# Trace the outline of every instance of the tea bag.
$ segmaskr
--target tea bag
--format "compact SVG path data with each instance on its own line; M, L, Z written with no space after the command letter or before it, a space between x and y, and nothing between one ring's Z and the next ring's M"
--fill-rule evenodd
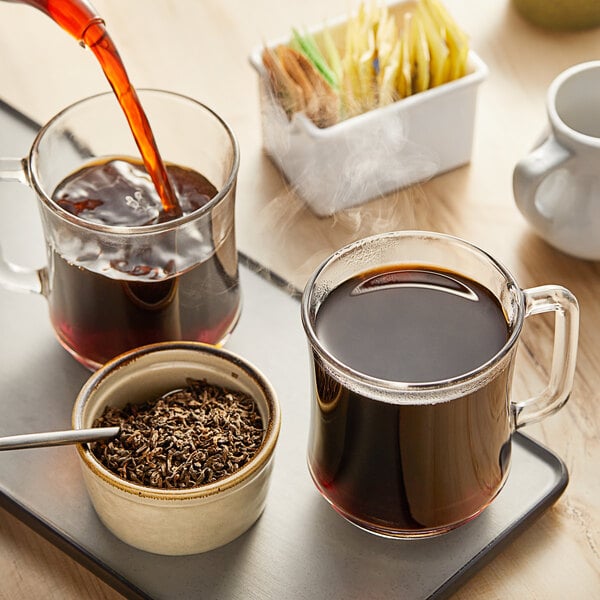
M448 80L453 80L461 77L466 73L469 47L468 38L465 33L461 30L442 4L437 0L421 0L425 9L429 12L445 40L449 50L450 64Z
M379 78L379 105L383 106L394 102L398 99L399 95L397 83L401 67L402 51L402 45L400 40L397 40L386 59L383 65L380 69Z
M312 64L303 54L285 45L280 45L273 51L266 49L263 53L263 61L280 100L289 117L296 112L303 112L319 127L327 127L337 122L339 111L339 100L337 95Z
M360 112L359 106L361 93L361 85L358 67L358 57L360 53L359 40L360 35L359 24L355 18L348 22L346 29L345 54L343 59L345 103L350 117L351 116Z
M303 92L299 85L290 77L279 61L279 59L272 49L265 47L262 54L263 63L268 73L271 87L289 119L296 112L304 110L305 105Z
M415 72L413 82L413 93L427 90L430 86L430 57L429 48L422 23L417 12L411 20L411 49L412 61L415 66Z
M396 87L396 83L400 66L401 50L400 41L397 36L397 26L395 20L391 17L385 11L378 25L376 37L377 53L377 69L378 102L380 106L388 104L396 100L398 95Z
M378 8L373 4L368 9L365 4L361 4L357 13L347 24L345 53L343 61L346 102L350 109L351 114L358 114L371 109L376 105L376 92L377 88L376 69L377 52L375 31L379 16Z
M410 96L413 92L412 84L413 74L412 49L411 36L412 38L412 28L411 24L413 16L409 11L403 18L403 26L401 34L401 61L398 82L398 91L401 98Z
M434 87L446 82L449 80L450 66L450 54L448 46L441 32L425 4L421 2L418 6L418 14L423 26L424 32L430 52L430 86Z
M322 54L320 49L313 36L309 33L300 34L294 27L292 30L293 36L293 40L290 47L306 55L309 60L331 87L337 88L339 83L335 72L330 67Z
M326 60L335 76L338 86L341 84L343 77L343 68L340 53L334 41L329 28L324 26L321 36L324 54Z

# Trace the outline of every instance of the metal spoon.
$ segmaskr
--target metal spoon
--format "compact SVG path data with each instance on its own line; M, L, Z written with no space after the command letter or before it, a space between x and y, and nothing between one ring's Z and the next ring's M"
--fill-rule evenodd
M0 451L41 447L57 446L64 445L89 442L112 438L117 436L120 430L118 426L112 427L104 427L58 431L17 435L0 437Z

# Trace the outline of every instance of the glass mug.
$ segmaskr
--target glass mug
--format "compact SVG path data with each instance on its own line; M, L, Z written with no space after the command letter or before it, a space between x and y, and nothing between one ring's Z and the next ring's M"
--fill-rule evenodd
M571 391L577 351L579 311L577 301L566 288L550 285L521 290L512 275L487 253L464 240L432 232L407 231L382 234L354 242L333 254L317 268L303 291L301 315L312 358L312 406L308 450L308 468L318 489L335 510L355 525L384 536L406 538L433 536L452 530L477 516L491 503L506 482L511 456L511 436L517 429L554 413L567 401ZM522 401L511 400L512 375L519 337L525 317L555 311L554 352L548 386L538 396ZM397 378L387 372L387 368L403 373ZM454 370L440 376L449 365ZM379 371L380 362L386 363L384 371Z
M64 209L52 200L52 194L60 183L83 166L108 157L138 157L137 147L112 91L82 100L62 111L39 131L27 158L0 160L0 180L17 181L30 186L36 193L45 240L47 265L37 270L27 269L1 261L0 266L0 285L9 289L42 294L47 300L51 322L59 341L76 359L89 368L95 369L114 356L133 348L160 341L192 340L215 344L223 343L239 319L241 301L234 221L234 207L239 158L238 144L229 126L209 108L187 97L161 90L138 90L164 162L192 169L209 180L219 192L212 199L191 213L172 220L146 225L121 226L87 221Z

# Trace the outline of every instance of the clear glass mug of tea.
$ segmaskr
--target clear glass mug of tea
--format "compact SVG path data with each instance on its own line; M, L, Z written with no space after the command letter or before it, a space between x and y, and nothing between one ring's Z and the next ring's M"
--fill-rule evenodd
M94 369L124 351L150 343L172 340L190 340L221 344L236 325L240 312L241 300L234 221L234 207L239 158L238 143L229 126L207 106L184 96L160 90L138 90L170 178L184 215L165 219L154 186L142 166L137 147L113 93L107 93L84 99L63 110L39 131L26 158L0 160L0 180L19 181L30 186L37 196L46 247L47 265L35 271L1 261L0 266L0 285L13 290L40 293L47 299L51 321L60 343L82 364Z
M308 450L309 471L319 491L340 514L360 527L384 536L406 538L431 536L447 532L475 518L491 503L506 482L511 458L511 436L517 429L554 413L568 400L572 388L577 348L579 313L577 299L562 286L548 285L522 290L509 272L486 252L461 239L430 232L407 231L387 233L360 240L340 249L318 267L307 284L302 297L302 319L311 352L313 397ZM547 387L536 398L513 400L511 390L516 351L525 317L546 312L555 312L553 361Z

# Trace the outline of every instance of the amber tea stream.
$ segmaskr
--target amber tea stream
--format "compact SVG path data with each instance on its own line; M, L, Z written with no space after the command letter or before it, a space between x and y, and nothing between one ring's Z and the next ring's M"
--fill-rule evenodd
M91 50L100 64L113 90L124 113L141 154L145 167L153 182L161 201L164 214L163 220L181 216L182 210L169 181L166 169L158 150L151 128L136 91L130 81L117 49L107 30L104 22L91 5L83 0L18 0L42 11L66 31Z

